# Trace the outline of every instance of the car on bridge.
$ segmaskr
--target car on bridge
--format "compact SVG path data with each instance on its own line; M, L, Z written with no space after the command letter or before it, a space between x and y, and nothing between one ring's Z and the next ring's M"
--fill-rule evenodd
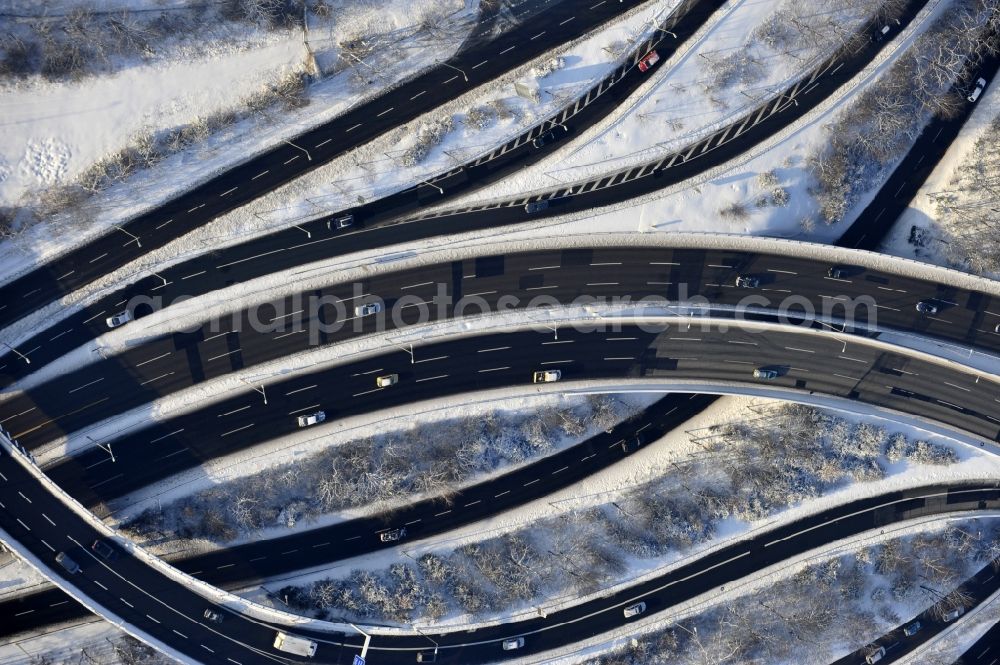
M320 423L326 420L326 415L324 411L319 411L312 414L298 416L297 421L299 427L306 427Z
M540 148L557 140L569 132L568 127L560 124L553 127L549 130L541 134L533 140L532 145L536 148Z
M394 385L398 382L399 378L398 374L393 374L385 375L377 377L376 382L376 386L379 388L385 388Z
M744 288L756 288L759 286L760 282L759 278L749 275L739 275L736 279L735 284L737 287Z
M551 370L535 371L533 374L533 383L540 383L557 382L562 378L561 370L555 369L557 370Z
M777 370L769 368L758 368L753 370L753 377L759 379L763 379L768 380L776 378L779 376L779 372Z
M75 561L64 552L60 552L56 555L55 559L65 570L71 574L75 574L79 572L81 568L77 562Z
M524 646L524 637L517 637L504 640L502 643L502 649L505 651L509 651L518 649Z
M656 50L652 50L643 56L638 62L638 69L642 72L646 72L657 63L659 62L660 58Z
M372 302L356 306L354 312L356 317L362 317L376 314L382 311L382 304L377 302Z
M110 328L117 328L131 321L132 317L131 313L127 310L114 314L114 315L106 319L106 325Z
M220 624L224 621L224 615L220 612L210 608L206 608L203 613L203 618L213 623Z
M918 312L929 315L934 315L938 313L938 307L933 303L929 301L920 301L916 304L915 308Z

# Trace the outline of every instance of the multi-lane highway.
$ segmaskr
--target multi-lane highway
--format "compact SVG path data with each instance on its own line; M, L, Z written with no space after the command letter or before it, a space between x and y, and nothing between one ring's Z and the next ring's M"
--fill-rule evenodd
M727 324L700 327L669 326L666 331L649 321L641 327L626 325L612 332L560 329L557 341L549 332L528 331L485 334L414 347L414 358L401 350L300 374L267 385L267 405L260 394L249 389L190 412L154 422L142 430L127 433L113 443L115 461L102 449L92 448L76 456L62 458L45 469L56 482L87 505L111 499L224 454L300 431L297 416L323 410L331 420L476 390L530 384L533 370L560 369L565 380L649 377L665 381L694 380L709 383L762 384L751 375L756 367L774 367L781 375L764 383L768 386L823 393L872 404L944 423L991 440L997 437L1000 421L999 390L992 379L956 365L937 364L895 347L886 350L860 340L775 326L762 333L753 329L739 330ZM398 373L400 383L386 388L375 387L376 376ZM325 424L310 430L321 437Z
M533 59L553 46L571 40L643 3L639 0L620 0L589 3L553 2L538 13L530 3L525 6L531 17L492 40L470 40L458 54L428 71L396 85L374 99L358 105L333 120L281 144L221 174L142 215L100 237L0 287L0 326L4 326L146 253L164 245L212 219L270 191L358 146Z
M848 503L724 548L651 580L536 619L479 629L430 635L439 648L438 662L466 663L491 661L537 653L595 636L626 624L621 607L641 599L648 606L646 617L831 541L903 520L937 513L1000 508L1000 493L995 482L923 487ZM7 453L0 460L0 526L39 559L52 563L58 551L66 551L80 564L81 570L72 574L53 564L56 574L76 585L92 602L116 614L156 640L160 640L195 661L206 663L267 663L300 660L273 650L274 626L216 606L181 583L121 550L113 563L95 556L88 545L102 536ZM318 640L315 662L350 663L361 648L361 638L297 629L293 632ZM383 662L411 662L415 652L428 650L428 640L422 635L394 637L374 636L368 656ZM508 654L499 647L502 640L517 636L526 638L523 649ZM207 607L221 612L225 618L220 625L202 618Z
M1000 351L1000 309L995 296L886 272L791 256L718 250L675 249L656 247L587 248L474 258L381 275L364 281L290 296L281 301L206 324L192 332L161 336L117 355L65 374L0 404L0 424L24 445L34 450L59 437L175 392L230 373L322 345L420 322L489 311L598 300L666 298L672 302L702 300L711 304L776 311L784 304L789 315L809 307L833 320L847 318L856 325L877 322L879 328L909 331L986 351ZM378 301L386 308L378 315L358 317L355 306ZM939 310L933 315L916 311L918 302L933 302ZM740 274L758 279L757 286L736 287ZM841 270L831 277L831 267Z
M60 349L79 344L103 332L104 320L138 295L161 296L170 301L180 295L191 296L306 263L343 254L418 239L513 223L620 202L674 184L726 161L769 138L815 106L863 68L888 43L884 40L876 39L881 24L868 25L846 48L831 57L778 97L721 130L672 155L613 174L525 198L438 213L433 218L392 221L404 206L423 205L434 200L439 190L422 185L423 194L400 194L353 210L356 225L346 230L337 230L329 217L214 252L211 256L189 260L110 293L82 311L46 329L19 346L18 353L33 359L35 368L57 356L51 345L58 340ZM446 192L452 178L460 189L476 179L490 180L491 165L468 166L434 183ZM691 33L713 7L700 2L676 17L677 28ZM11 374L11 381L31 370L12 352L0 358L0 371ZM902 10L896 29L903 29L925 0L910 0ZM529 214L524 208L525 202L545 199L550 203L549 209ZM490 160L499 169L507 168L501 160ZM627 85L617 89L624 94ZM311 235L304 239L302 229ZM525 145L526 154L534 150Z
M481 520L556 492L625 457L621 444L638 433L652 441L689 419L714 400L712 396L675 393L665 396L638 416L567 449L489 480L455 492L446 505L440 500L421 500L388 513L299 532L288 536L257 541L200 555L170 560L177 568L215 586L230 589L249 587L265 579L332 563L347 557L362 555L388 547L378 539L358 537L360 533L374 534L385 530L388 525L405 525L412 537L425 538ZM0 603L0 616L11 617L0 626L0 636L8 636L88 615L87 610L58 590L51 589Z

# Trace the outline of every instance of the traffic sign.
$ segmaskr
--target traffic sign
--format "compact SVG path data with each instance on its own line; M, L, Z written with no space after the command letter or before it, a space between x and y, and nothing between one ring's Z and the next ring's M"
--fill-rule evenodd
M355 655L353 660L353 664L351 665L365 665L365 660L362 656L358 655Z

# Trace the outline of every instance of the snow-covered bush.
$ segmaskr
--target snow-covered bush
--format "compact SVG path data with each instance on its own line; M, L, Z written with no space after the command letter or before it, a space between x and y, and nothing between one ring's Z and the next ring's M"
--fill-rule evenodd
M406 149L400 159L401 166L411 167L421 163L426 157L432 148L440 144L455 125L451 116L445 116L435 121L423 124L419 127L417 131L415 144Z
M869 481L883 477L884 451L907 459L928 444L921 442L909 443L903 434L888 436L884 427L863 423L857 425L803 405L783 405L760 417L743 419L715 426L697 440L702 452L685 461L672 463L654 480L619 493L612 501L537 521L526 528L450 550L423 554L413 572L422 580L411 607L405 613L358 609L341 599L322 604L303 599L295 606L308 611L356 612L359 617L408 621L430 618L430 598L438 598L433 612L452 611L484 616L542 602L543 597L594 591L628 572L627 558L653 559L688 550L715 537L720 521L731 518L752 522L852 481ZM936 562L944 536L936 534L925 539L914 538L906 549L894 544L860 554L853 564L836 558L809 572L812 586L856 600L864 595L865 569L872 567L887 578L911 579L913 569L936 566L939 571L949 570ZM948 546L972 560L984 561L1000 553L1000 543L992 550L990 538L974 539L949 530ZM913 592L913 584L894 579L878 596L904 598ZM375 570L383 586L392 588L399 575ZM296 589L292 595L301 599L313 598L309 589ZM943 586L955 580L938 576L932 581ZM950 455L925 456L946 464ZM812 619L833 618L825 610ZM353 584L328 579L318 584Z
M827 143L809 159L809 169L816 183L813 193L819 204L823 218L828 224L840 221L864 191L868 189L912 142L926 122L934 115L950 118L963 102L948 90L964 71L969 57L998 47L996 31L1000 26L1000 0L957 0L949 12L942 14L886 72L830 124ZM993 33L989 39L982 39L991 29Z
M860 663L871 650L870 642L911 617L900 615L900 608L929 608L939 618L952 609L972 607L975 599L959 584L987 561L976 553L970 558L955 538L973 529L982 531L982 542L998 543L998 520L972 520L955 527L894 539L806 567L790 577L740 597L717 604L674 625L638 636L607 654L588 661L586 665L700 665L725 662L756 663L794 662L804 665L822 665L852 654ZM933 560L920 559L927 552L937 552Z
M477 106L469 109L464 118L463 123L465 126L478 131L485 129L493 123L496 118L496 111L492 108L488 106Z
M540 79L545 77L556 71L563 69L565 66L565 61L563 57L559 56L548 59L530 69L530 74L537 79Z
M459 484L473 476L549 453L560 439L607 429L636 412L636 406L606 395L588 396L585 402L569 407L544 407L533 413L489 412L477 418L460 418L425 424L371 438L348 441L290 464L285 464L227 482L143 513L121 526L138 537L159 538L205 539L220 543L263 528L289 525L337 510L388 501L416 493L445 496ZM211 506L227 506L225 511L213 510Z

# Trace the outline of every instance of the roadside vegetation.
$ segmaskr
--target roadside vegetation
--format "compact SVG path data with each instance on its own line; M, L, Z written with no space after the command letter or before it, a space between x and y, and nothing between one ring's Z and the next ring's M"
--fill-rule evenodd
M604 394L565 405L544 407L537 411L493 411L481 416L440 421L331 446L318 453L250 475L218 484L212 488L144 512L120 526L125 532L139 540L208 540L220 545L270 527L286 527L341 511L365 506L372 509L417 494L445 499L459 487L478 476L548 455L567 438L576 441L612 427L640 410L634 405Z
M997 275L1000 271L1000 114L992 121L975 143L972 150L956 170L946 190L930 193L945 244L948 259L960 268L983 274Z
M958 522L929 532L893 539L803 567L785 579L712 607L657 631L632 638L629 644L599 658L587 661L587 665L714 665L720 663L797 663L801 665L825 665L854 649L859 663L874 649L866 644L912 618L916 612L930 607L938 619L953 609L969 609L974 601L961 584L986 564L1000 569L1000 520L988 518Z
M569 511L557 517L540 520L515 531L448 549L412 554L416 562L398 563L381 570L360 569L300 586L291 585L279 591L295 609L321 617L333 615L373 621L430 622L446 616L467 615L477 619L506 615L559 598L589 593L617 583L641 570L655 567L664 557L683 555L719 536L721 523L728 520L750 523L768 518L789 507L852 483L879 480L902 463L944 465L958 461L951 447L907 437L867 423L856 424L801 405L779 405L764 412L691 434L698 452L662 463L661 475L651 482L609 496L600 504Z
M1000 0L956 0L896 61L879 79L856 96L851 104L833 120L827 130L828 142L807 161L815 184L812 192L819 205L819 216L823 222L831 224L842 220L874 182L880 182L884 175L909 148L921 130L932 117L952 117L964 103L962 90L952 91L953 84L961 80L969 83L979 57L1000 48L997 33L1000 28Z

